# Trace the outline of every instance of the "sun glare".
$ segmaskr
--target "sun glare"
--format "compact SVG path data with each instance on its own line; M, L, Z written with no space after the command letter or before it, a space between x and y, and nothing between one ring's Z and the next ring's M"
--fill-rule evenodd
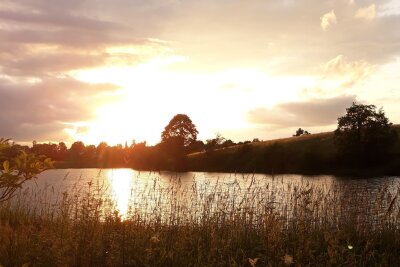
M162 129L174 115L180 113L188 113L199 128L200 138L208 139L212 137L223 128L230 132L250 126L245 116L246 112L256 106L272 106L280 102L298 99L302 88L310 85L312 81L306 77L295 78L275 77L257 69L233 68L218 72L203 73L199 74L188 70L182 73L169 67L175 64L189 59L178 56L159 56L137 66L118 65L80 71L71 74L76 78L84 82L97 83L111 83L120 86L119 97L117 101L112 100L108 103L99 104L96 113L96 119L87 124L88 131L82 134L74 134L74 139L79 139L85 142L94 144L104 141L112 145L117 144L131 143L133 139L137 141L146 141L151 144L159 142ZM286 88L280 91L276 88ZM206 130L202 130L203 125Z
M107 176L112 194L112 196L115 202L116 208L123 219L127 215L129 207L129 203L131 199L131 187L133 174L131 169L112 169L107 171Z

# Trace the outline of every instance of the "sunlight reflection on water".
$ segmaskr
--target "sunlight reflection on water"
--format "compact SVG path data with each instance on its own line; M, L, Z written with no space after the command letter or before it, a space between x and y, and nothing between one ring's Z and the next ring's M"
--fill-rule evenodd
M298 184L303 185L314 184L326 194L336 184L354 185L354 189L351 194L356 194L361 191L368 190L372 194L376 194L381 185L386 184L395 190L400 182L400 177L373 178L363 179L342 178L330 175L308 176L288 174L275 176L259 174L238 174L191 172L183 173L161 172L141 172L130 169L60 169L47 171L41 174L35 182L31 182L23 187L30 189L36 194L37 190L47 191L47 198L59 197L63 191L72 195L77 193L83 195L91 183L93 189L102 188L97 192L103 197L112 199L111 210L115 209L122 218L126 217L130 211L136 212L148 217L160 210L167 213L172 209L176 203L184 205L185 214L192 212L196 213L209 196L216 197L210 208L220 209L219 204L230 200L240 201L243 196L254 202L254 197L265 198L282 206L291 199L286 195L291 193L294 185ZM251 186L254 188L251 192L247 189Z
M132 177L133 179L132 171L128 169L112 169L105 171L105 177L107 178L110 185L111 195L116 205L116 208L120 214L124 215L127 214L131 197Z

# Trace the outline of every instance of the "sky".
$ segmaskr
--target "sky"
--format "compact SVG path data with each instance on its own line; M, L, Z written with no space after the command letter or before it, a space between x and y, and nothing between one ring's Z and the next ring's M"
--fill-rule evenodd
M0 0L0 137L11 138L20 143L43 142L73 142L79 140L89 144L97 144L101 141L115 144L133 140L154 144L160 141L161 132L175 114L181 113L189 115L199 132L198 139L204 140L215 137L217 133L235 141L258 139L265 140L291 136L300 127L314 133L335 130L338 116L345 115L345 108L356 102L383 107L391 122L400 124L400 0L328 0L200 0Z

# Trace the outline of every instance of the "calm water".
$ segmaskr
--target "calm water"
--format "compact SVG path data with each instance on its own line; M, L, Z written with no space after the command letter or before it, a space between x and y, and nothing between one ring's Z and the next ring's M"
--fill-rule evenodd
M282 209L288 201L293 201L292 193L313 187L322 196L326 194L350 194L355 196L359 194L365 197L365 191L368 191L368 198L360 201L365 205L374 205L374 198L384 186L396 192L400 184L400 177L382 177L363 179L342 178L330 175L316 176L290 175L237 174L192 172L181 173L161 172L141 172L130 169L60 169L56 170L50 170L40 174L37 180L27 183L21 191L27 193L40 192L46 199L42 202L57 202L64 192L82 198L88 191L112 199L114 207L122 214L126 214L133 209L145 213L153 213L162 207L166 212L170 209L177 209L178 204L180 212L192 212L201 211L201 206L207 203L207 208L216 211L226 209L226 203L230 203L230 208L245 202L253 207L263 206L267 201ZM225 203L223 207L221 203Z

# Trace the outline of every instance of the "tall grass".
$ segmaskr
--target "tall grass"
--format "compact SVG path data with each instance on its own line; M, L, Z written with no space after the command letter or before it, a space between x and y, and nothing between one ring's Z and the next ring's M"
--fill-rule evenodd
M342 183L326 184L312 184L304 181L297 183L284 183L279 178L263 183L251 176L228 183L224 181L184 184L174 180L167 185L156 178L145 186L131 193L130 206L126 214L119 214L112 198L106 193L107 188L91 181L85 189L76 187L69 192L59 193L51 188L22 190L14 200L0 204L0 265L5 266L114 266L339 266L400 266L400 185L394 181L382 184L375 189Z

